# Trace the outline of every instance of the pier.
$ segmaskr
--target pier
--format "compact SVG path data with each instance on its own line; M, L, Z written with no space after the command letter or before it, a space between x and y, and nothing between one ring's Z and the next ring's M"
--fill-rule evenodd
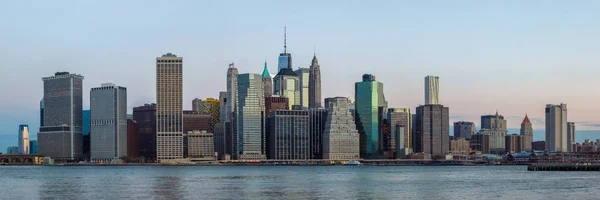
M528 165L528 171L600 171L600 163L533 163Z

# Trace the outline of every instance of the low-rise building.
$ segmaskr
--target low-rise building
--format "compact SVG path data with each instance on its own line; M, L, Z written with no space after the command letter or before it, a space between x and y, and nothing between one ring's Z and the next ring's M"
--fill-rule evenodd
M188 157L192 159L196 158L200 158L208 160L213 160L216 158L215 155L214 147L213 134L206 131L201 131L196 130L187 132L188 142Z

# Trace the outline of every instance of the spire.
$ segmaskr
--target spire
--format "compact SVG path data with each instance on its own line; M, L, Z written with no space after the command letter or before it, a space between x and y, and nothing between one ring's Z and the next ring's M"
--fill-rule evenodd
M530 124L531 123L529 119L528 120L528 116L527 113L523 121L522 120L522 124Z
M267 63L265 59L264 66L264 68L262 73L262 77L263 79L266 78L271 78L270 74L267 67Z
M287 53L287 37L286 26L284 26L284 53Z

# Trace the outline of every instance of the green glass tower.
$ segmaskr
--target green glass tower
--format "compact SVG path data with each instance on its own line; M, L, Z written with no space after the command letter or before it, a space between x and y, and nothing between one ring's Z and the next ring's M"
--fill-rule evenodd
M361 82L355 82L355 122L360 135L360 153L362 158L379 158L382 154L382 146L383 144L381 134L382 136L382 124L384 112L387 108L387 104L383 92L383 83L375 81L375 76L369 74L364 74Z

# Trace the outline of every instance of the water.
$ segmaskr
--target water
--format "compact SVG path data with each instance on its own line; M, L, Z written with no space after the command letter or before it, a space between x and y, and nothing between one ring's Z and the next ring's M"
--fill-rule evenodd
M215 166L181 166L97 167L22 166L0 166L0 199L38 199L42 198L61 199L596 199L600 191L599 181L600 172L528 172L525 166L392 166L385 167L371 166Z

